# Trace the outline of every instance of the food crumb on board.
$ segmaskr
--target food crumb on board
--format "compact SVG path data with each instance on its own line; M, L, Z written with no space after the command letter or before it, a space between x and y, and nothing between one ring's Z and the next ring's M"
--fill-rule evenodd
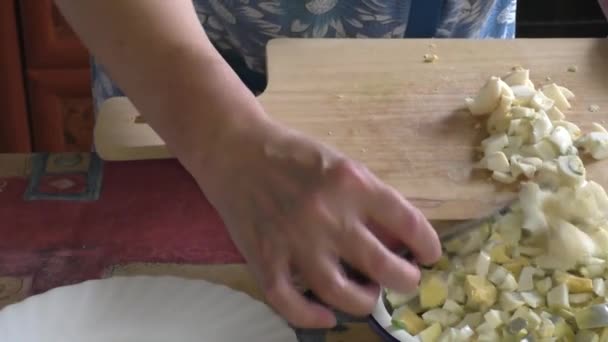
M328 136L332 136L333 134L333 132L332 131L328 131L327 134Z
M548 76L544 79L548 82L552 81L552 78L549 76Z
M424 62L427 63L433 63L439 59L439 57L435 54L426 54L422 57L424 57Z
M593 104L589 106L589 111L592 112L598 112L600 110L600 106L596 104Z
M567 70L569 71L567 72L573 72L573 73L578 71L578 66L574 65L570 65L572 66L569 66Z
M361 148L361 150L360 148L361 152L365 153L367 150L366 148Z
M341 94L337 94L336 97L336 98L341 99L345 98L343 97L345 96Z
M134 118L134 123L146 123L145 119L140 115L139 115L135 117Z

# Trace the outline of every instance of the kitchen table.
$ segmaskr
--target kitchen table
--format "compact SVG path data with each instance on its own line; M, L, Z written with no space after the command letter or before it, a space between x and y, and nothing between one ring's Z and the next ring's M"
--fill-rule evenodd
M198 190L189 175L174 160L103 163L93 154L38 154L28 155L0 154L0 270L0 308L28 297L56 287L88 280L121 275L170 275L208 280L226 285L259 298L260 294L217 214ZM341 341L379 341L365 321L355 322L348 320L334 331L306 332L299 335L302 342Z

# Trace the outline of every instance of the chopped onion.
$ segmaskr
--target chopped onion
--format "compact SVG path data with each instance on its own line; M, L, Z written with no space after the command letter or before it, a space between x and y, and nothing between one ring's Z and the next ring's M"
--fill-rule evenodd
M578 126L573 123L567 121L559 120L558 121L554 121L553 124L556 127L564 127L569 133L570 134L573 141L578 139L582 135L581 130Z
M502 284L500 284L499 288L504 291L514 291L518 288L518 284L514 276L510 273L506 275L504 280L503 280Z
M535 119L532 120L532 143L538 143L542 139L550 135L553 129L553 124L544 111L539 111L536 115Z
M544 297L542 296L538 293L534 291L531 291L527 292L521 292L521 295L523 299L528 306L532 308L537 308L544 304Z
M493 271L489 274L488 280L497 286L503 283L506 277L509 273L504 267L500 266L496 266Z
M561 219L555 219L551 226L552 227L548 243L550 255L566 263L579 262L590 256L593 256L597 254L597 247L592 239L586 234L578 228L570 223Z
M509 140L508 136L504 133L500 133L491 136L483 140L481 144L484 149L484 153L486 156L494 152L498 152L503 150L509 144Z
M592 284L594 293L598 296L600 297L604 297L606 293L606 288L604 279L600 278L594 278Z
M541 318L542 322L538 332L541 338L552 338L555 332L555 324L548 318L542 317L541 315Z
M585 303L589 301L593 298L593 294L589 293L579 293L577 294L571 294L569 295L569 299L570 303L576 305Z
M468 326L472 328L475 328L479 326L482 322L482 316L483 316L481 312L473 312L471 313L467 313L462 320L456 327L458 328L462 328L466 326Z
M534 285L533 276L535 275L536 269L533 267L524 267L521 272L519 279L518 286L518 290L521 291L530 291L534 289Z
M563 127L558 126L553 129L553 131L550 136L549 140L556 145L559 151L562 155L567 153L571 146L573 146L573 142L569 132Z
M554 105L555 101L546 96L541 90L538 90L532 98L530 102L531 106L537 110L542 110L546 111L551 109Z
M545 295L551 289L552 285L552 281L550 277L547 277L541 280L540 280L535 283L535 289L541 294Z
M542 92L549 98L553 100L556 107L562 110L570 109L571 105L558 86L554 83L547 85L542 88Z
M540 325L541 321L541 320L540 316L533 311L528 308L524 306L522 306L515 311L511 318L511 319L522 318L526 321L529 328L531 329L535 329Z
M437 309L432 309L422 314L422 318L426 323L430 325L434 323L438 323L444 326L451 326L459 321L459 316L449 311L443 309L435 308Z
M499 299L499 304L501 309L505 311L510 312L515 310L525 304L523 298L520 293L514 292L502 292Z
M476 274L480 276L485 277L489 274L488 273L491 261L490 256L486 253L482 251L481 251L478 256L476 266Z
M592 129L595 133L596 132L608 133L608 129L607 131L601 124L595 122L593 123L592 124Z
M519 199L524 217L523 228L533 233L544 230L547 226L546 219L542 210L542 206L545 196L538 185L538 184L527 182L528 183L523 183L519 195Z
M494 111L498 105L504 89L505 87L510 89L499 77L491 77L481 89L476 97L466 99L466 103L470 111L474 115L485 115Z
M489 325L495 329L501 326L506 322L509 317L509 315L505 312L493 309L490 309L484 316L484 318Z
M550 109L551 110L546 111L546 112L548 116L551 120L556 121L565 119L565 116L561 110L555 106Z
M577 311L575 314L576 323L580 329L592 329L599 328L608 327L608 304L599 304L597 305L593 305L587 308Z
M568 290L565 284L560 284L548 292L547 297L547 303L550 308L569 308Z
M530 82L530 70L528 69L520 68L516 68L516 69L512 71L507 75L502 78L505 83L511 87L521 85L526 85L529 80Z

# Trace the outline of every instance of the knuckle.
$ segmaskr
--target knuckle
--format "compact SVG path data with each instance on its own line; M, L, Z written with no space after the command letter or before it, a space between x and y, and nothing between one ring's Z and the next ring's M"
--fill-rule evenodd
M398 212L402 214L407 212L411 210L407 202L402 194L394 188L384 184L382 187L382 191L384 192L383 197L386 201L387 205L393 208L398 209Z
M275 281L269 282L264 290L264 296L266 300L270 305L276 309L278 309L284 306L286 299L284 295L284 292L279 282Z
M378 274L387 274L391 272L391 267L392 263L389 257L379 249L373 249L369 254L368 259L369 264L368 269L372 272Z
M328 206L328 201L323 195L319 194L312 194L306 201L304 206L305 210L304 211L306 216L308 220L315 220L320 223L324 224L328 224L335 223L333 217L334 217L331 211Z
M318 193L314 193L309 196L306 202L307 206L307 207L311 213L316 214L321 214L325 212L326 210L326 202L322 195Z
M418 268L414 268L413 272L409 275L408 282L404 284L412 291L416 289L419 285L421 277L421 274Z
M393 203L393 214L395 218L395 222L402 222L403 226L406 228L408 236L415 238L424 231L422 231L426 226L424 217L418 209L412 206L397 193L394 190L394 194L390 197Z
M368 174L363 166L356 162L352 160L348 159L339 159L333 167L336 177L339 183L344 187L352 187L367 188L370 184Z
M421 236L422 231L425 225L424 226L423 218L418 213L412 212L404 214L406 219L406 223L408 230L408 235L415 239Z
M332 279L328 281L324 284L323 291L328 298L339 298L343 297L347 290L347 286L345 278L341 276L337 276Z

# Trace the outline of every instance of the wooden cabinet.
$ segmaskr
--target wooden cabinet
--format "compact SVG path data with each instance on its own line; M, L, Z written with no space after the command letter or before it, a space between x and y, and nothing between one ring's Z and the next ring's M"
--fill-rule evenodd
M15 74L7 86L12 98L16 98L15 93L17 88L25 91L27 100L27 110L24 99L21 112L15 109L11 110L12 126L18 126L24 133L19 133L20 141L15 143L15 134L9 134L14 128L4 130L0 127L0 152L29 152L90 151L92 146L92 136L94 120L91 92L89 58L87 51L56 8L52 0L4 0L0 6L13 7L10 9L2 8L2 15L12 14L14 31L10 33L15 43L10 48L2 49L19 56L9 69ZM6 31L3 26L0 31L3 35ZM7 23L1 18L0 26ZM2 37L2 42L7 41L6 37ZM7 93L1 87L3 95ZM20 45L18 37L22 38Z
M25 76L28 94L33 150L49 152L78 151L90 151L92 146L92 136L94 120L90 81L89 55L86 49L69 26L51 0L19 0L25 61Z
M53 0L19 0L22 27L23 43L27 65L27 69L59 69L88 68L88 54L85 48L73 32L56 7Z
M80 151L90 151L93 127L93 111L90 90L90 77L88 69L76 68L74 69L40 69L28 70L27 75L30 104L31 130L33 134L33 145L36 150L56 152L67 151L73 152Z
M15 3L11 1L0 1L0 125L0 152L27 152L31 150L29 122L27 113L25 91L22 69L22 58L19 41L19 30Z

